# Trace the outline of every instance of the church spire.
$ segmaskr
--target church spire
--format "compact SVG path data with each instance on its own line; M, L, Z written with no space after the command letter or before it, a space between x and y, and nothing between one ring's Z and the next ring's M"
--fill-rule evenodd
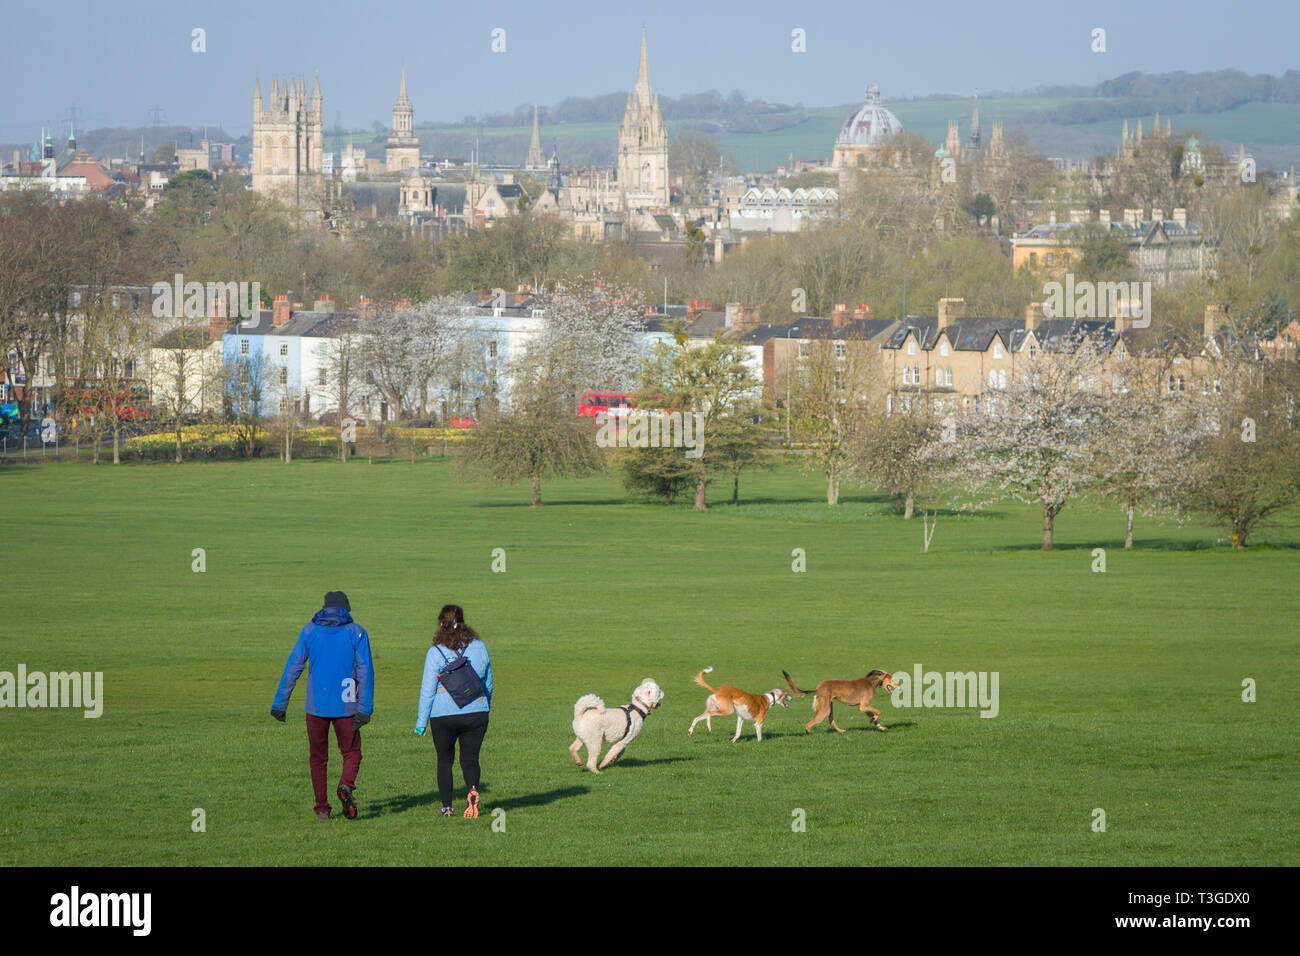
M640 52L635 91L635 97L641 105L650 106L651 90L648 72L648 62L646 46L646 36L643 28L640 48Z
M539 108L535 103L531 140L526 162L526 168L540 169L545 166L546 162L540 141L539 116Z

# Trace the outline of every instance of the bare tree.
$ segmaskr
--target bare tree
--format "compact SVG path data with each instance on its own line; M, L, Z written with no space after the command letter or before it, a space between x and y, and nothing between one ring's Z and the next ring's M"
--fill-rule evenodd
M847 331L828 334L800 346L798 359L792 372L790 406L787 412L794 439L809 446L809 452L801 464L806 472L818 468L825 478L827 504L838 505L840 484L851 460L849 452L868 417L865 396L871 373L877 369L873 357L859 337ZM843 338L832 338L836 334L844 334Z

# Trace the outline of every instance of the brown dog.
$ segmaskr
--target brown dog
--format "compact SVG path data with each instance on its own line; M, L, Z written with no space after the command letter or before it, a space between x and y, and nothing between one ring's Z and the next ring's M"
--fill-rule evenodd
M859 710L867 714L877 729L881 731L888 729L879 722L880 711L869 706L877 688L882 687L888 693L893 693L900 685L888 672L874 670L859 680L827 680L822 682L812 691L798 689L789 674L783 670L783 675L795 696L814 695L815 718L806 725L805 732L809 733L814 726L829 716L831 726L840 733L846 732L837 725L833 717L832 706L835 700L850 705L858 705Z
M711 717L728 715L734 712L737 716L737 728L731 742L736 742L741 734L744 720L749 719L755 723L757 738L761 742L763 722L771 705L788 706L788 695L778 688L761 695L755 695L725 684L715 689L703 680L703 675L712 671L712 667L706 668L695 675L694 681L710 691L704 712L694 719L688 731L689 738L699 720L705 720L707 728L711 731Z

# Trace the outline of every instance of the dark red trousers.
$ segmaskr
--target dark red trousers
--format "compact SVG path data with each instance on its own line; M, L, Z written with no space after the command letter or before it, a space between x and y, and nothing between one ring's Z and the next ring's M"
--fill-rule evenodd
M308 714L306 718L310 750L309 763L316 804L315 809L317 813L331 810L327 785L327 770L329 751L329 730L332 723L343 762L339 785L354 786L362 756L360 732L353 726L353 717L325 718Z

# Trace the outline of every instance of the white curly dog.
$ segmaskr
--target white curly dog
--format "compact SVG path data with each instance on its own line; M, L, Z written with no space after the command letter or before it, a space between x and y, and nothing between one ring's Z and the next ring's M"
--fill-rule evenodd
M607 710L602 699L593 694L584 695L575 703L573 729L577 736L569 750L576 765L583 765L578 753L584 744L588 752L586 766L591 771L597 773L617 760L626 748L639 734L650 711L659 706L664 694L654 680L645 678L633 693L631 704ZM612 745L603 760L596 764L603 741L610 741Z

